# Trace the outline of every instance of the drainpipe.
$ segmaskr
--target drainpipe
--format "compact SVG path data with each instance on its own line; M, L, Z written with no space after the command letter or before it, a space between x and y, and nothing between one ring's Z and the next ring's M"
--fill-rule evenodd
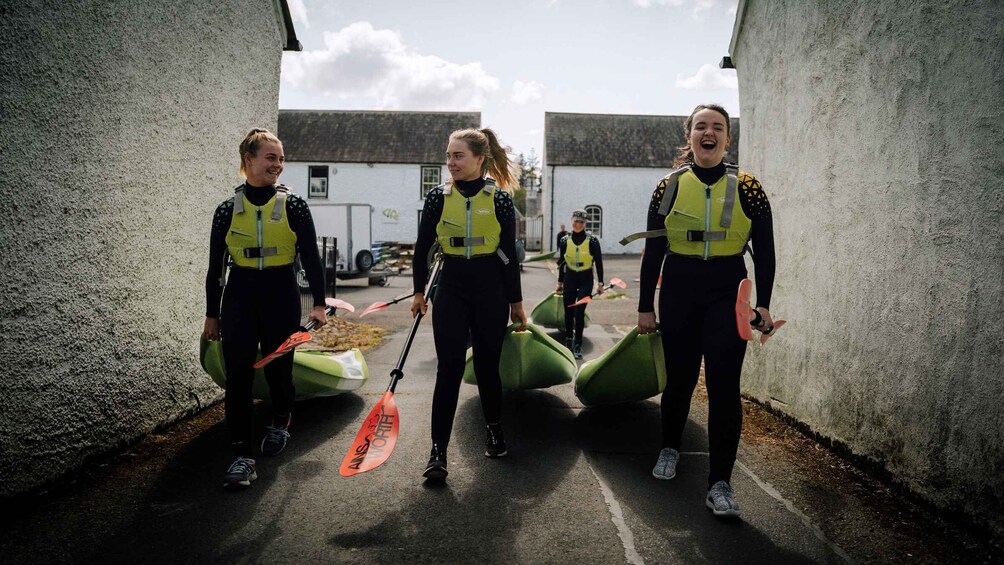
M551 180L550 184L551 190L549 212L550 216L549 223L549 228L553 229L554 203L554 172L555 166L551 164ZM549 248L554 242L553 234L549 231L548 232Z

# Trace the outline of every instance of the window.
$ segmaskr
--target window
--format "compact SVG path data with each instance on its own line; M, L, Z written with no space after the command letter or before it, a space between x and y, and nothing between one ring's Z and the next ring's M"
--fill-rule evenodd
M308 193L308 198L327 198L328 194L328 166L309 166Z
M433 166L421 166L421 185L420 189L421 198L425 199L430 190L441 184L441 166L437 165Z
M597 205L587 205L585 209L587 213L587 217L585 229L593 235L597 237L602 237L602 208Z

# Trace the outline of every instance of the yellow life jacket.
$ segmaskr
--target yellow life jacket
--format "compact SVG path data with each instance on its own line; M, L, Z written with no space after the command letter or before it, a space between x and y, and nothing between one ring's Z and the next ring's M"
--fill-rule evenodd
M667 213L662 210L673 198L668 185L660 211L666 215L665 224L669 253L699 257L706 259L742 254L749 239L751 222L738 203L738 170L733 166L728 166L725 175L714 184L709 186L702 183L693 171L688 168L678 175L672 207Z
M499 249L501 226L496 216L494 204L496 185L492 179L486 179L485 187L470 198L465 197L449 183L443 185L443 206L442 215L436 229L437 239L446 255L468 259L497 253L502 256ZM508 259L503 256L503 261L508 263Z
M235 190L232 220L225 240L235 265L247 268L261 269L292 264L295 258L297 237L289 226L286 210L288 188L282 185L277 186L275 195L262 206L254 206L244 194L244 184Z
M570 270L578 272L592 270L593 259L590 253L590 245L591 236L587 235L581 244L577 245L573 242L571 234L566 237L566 248L564 256L564 260L566 265Z

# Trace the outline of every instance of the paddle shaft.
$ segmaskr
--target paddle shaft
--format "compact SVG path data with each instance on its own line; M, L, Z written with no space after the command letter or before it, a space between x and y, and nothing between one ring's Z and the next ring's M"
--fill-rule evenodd
M408 335L405 346L401 352L397 363L395 367L391 372L391 380L387 390L392 393L395 391L396 385L399 380L404 377L403 370L402 370L419 325L424 315L420 310L414 320ZM427 287L427 291L424 296L424 302L428 303L431 292L438 282L443 260L441 255L437 259L432 269Z

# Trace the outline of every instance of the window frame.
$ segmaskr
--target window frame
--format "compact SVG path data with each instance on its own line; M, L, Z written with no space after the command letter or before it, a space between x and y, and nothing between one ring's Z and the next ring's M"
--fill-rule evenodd
M330 169L328 165L313 165L308 166L307 199L327 199L329 194L330 178ZM323 180L323 193L319 191L315 192L314 179ZM323 175L314 175L315 170L323 170Z
M420 199L424 200L432 189L442 184L442 165L420 165ZM432 181L426 181L426 172L433 170L436 172L436 179L434 184L428 184Z
M596 237L602 237L602 231L603 211L601 206L595 204L585 205L584 210L586 211L587 215L585 230Z

